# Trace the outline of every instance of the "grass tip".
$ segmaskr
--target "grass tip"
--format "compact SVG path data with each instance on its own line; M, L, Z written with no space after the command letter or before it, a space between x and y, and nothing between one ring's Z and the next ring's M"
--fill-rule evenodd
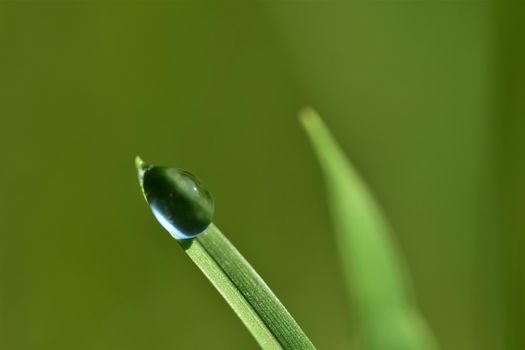
M135 166L137 170L138 171L139 171L143 170L146 166L145 162L141 159L141 157L137 155L135 158Z
M323 126L323 123L321 118L317 111L313 108L309 106L304 106L306 107L301 108L299 112L299 119L304 128L309 132L319 128Z

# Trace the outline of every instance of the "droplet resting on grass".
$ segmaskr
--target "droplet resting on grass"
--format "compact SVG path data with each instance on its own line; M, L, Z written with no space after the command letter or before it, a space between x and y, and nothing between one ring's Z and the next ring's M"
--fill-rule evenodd
M140 183L145 197L151 208L154 215L161 225L176 239L186 239L194 237L203 232L211 223L214 210L214 203L213 198L209 192L194 175L182 169L167 167L151 166L144 163L138 156L136 162Z
M138 156L135 161L143 194L158 221L177 241L186 253L206 276L228 303L262 348L266 350L284 349L289 350L315 350L314 346L293 318L253 268L212 222L214 203L211 195L191 173L175 168L159 167L145 164Z

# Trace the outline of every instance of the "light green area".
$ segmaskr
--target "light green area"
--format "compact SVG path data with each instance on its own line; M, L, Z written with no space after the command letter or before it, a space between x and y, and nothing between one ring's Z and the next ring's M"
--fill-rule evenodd
M437 346L417 308L408 287L407 274L401 255L393 241L393 233L391 227L366 185L338 145L316 112L310 108L306 108L301 111L300 117L315 150L325 176L332 215L337 235L338 250L343 265L344 277L354 301L351 307L357 309L364 336L365 348L373 350L389 349L394 350L435 350Z

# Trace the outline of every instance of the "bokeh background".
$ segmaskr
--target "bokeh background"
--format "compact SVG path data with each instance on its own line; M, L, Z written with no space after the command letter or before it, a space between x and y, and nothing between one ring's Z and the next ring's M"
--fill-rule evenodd
M524 349L525 282L524 231L525 70L524 65L525 12L523 2L506 0L359 1L181 2L0 2L0 341L1 350L88 349L257 349L256 343L216 291L154 219L140 193L132 160L139 153L147 162L182 167L198 175L217 199L215 221L261 274L320 349L350 349L355 344L357 324L343 286L320 171L295 114L305 104L316 107L370 185L391 220L413 276L420 306L444 349Z

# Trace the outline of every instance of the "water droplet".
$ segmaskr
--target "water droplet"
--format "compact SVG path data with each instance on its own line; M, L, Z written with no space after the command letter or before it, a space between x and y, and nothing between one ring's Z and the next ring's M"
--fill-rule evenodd
M147 165L138 156L135 161L139 177L139 181L144 195L154 215L161 225L176 239L186 239L194 237L202 232L211 224L214 207L214 202L211 195L194 175L182 169Z

